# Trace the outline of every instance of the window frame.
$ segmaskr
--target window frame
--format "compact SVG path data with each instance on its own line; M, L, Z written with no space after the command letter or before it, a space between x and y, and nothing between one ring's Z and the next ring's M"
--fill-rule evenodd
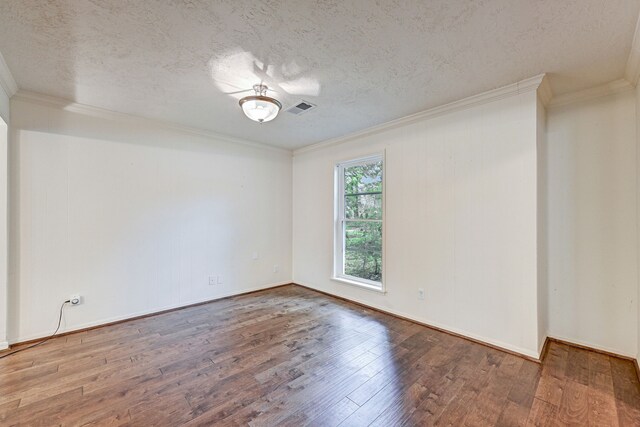
M333 272L332 279L339 282L377 292L386 293L386 283L385 276L386 272L385 263L386 258L385 254L386 214L386 164L385 151L382 151L368 155L337 162L334 169L334 253ZM345 168L373 163L373 162L382 161L382 241L381 255L382 259L381 265L382 269L381 281L379 282L344 274L345 244L345 223L346 225L344 186L344 172ZM372 220L376 222L379 220Z

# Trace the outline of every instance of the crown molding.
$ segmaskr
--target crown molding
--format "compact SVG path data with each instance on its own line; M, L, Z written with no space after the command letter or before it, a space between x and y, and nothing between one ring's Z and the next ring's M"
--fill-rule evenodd
M552 99L548 106L552 108L561 106L577 102L585 101L596 98L623 92L627 90L633 89L634 85L625 79L619 79L599 86L568 93L557 96Z
M549 78L545 75L542 80L538 88L538 95L541 101L544 106L548 106L551 102L553 98L553 93L549 82Z
M636 24L636 25L630 53L627 62L625 71L624 78L628 81L634 86L637 84L640 76L640 15Z
M8 66L5 61L1 53L0 54L0 85L10 99L18 90L18 87L16 82L13 77Z
M138 123L143 122L160 129L168 130L180 133L199 136L208 138L223 142L242 145L254 148L291 154L291 150L283 148L237 138L211 131L182 125L172 122L128 114L105 109L61 98L30 91L19 89L11 100L27 102L44 106L62 109L66 111L92 117L108 120L117 120L132 123Z
M545 88L544 93L544 98L540 95L543 102L546 97L550 97L551 92L544 73L530 78L499 88L488 91L417 113L394 120L343 136L322 141L293 151L294 156L300 154L343 143L356 139L371 135L420 121L430 119L447 114L503 99L513 95L536 91L542 86Z

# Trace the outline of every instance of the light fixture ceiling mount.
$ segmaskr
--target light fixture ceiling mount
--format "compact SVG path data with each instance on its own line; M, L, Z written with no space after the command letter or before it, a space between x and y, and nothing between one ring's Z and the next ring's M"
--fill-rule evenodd
M268 87L261 83L253 86L253 90L255 91L255 95L247 96L239 100L239 104L246 116L250 119L259 123L263 123L275 119L283 105L276 99L266 95Z

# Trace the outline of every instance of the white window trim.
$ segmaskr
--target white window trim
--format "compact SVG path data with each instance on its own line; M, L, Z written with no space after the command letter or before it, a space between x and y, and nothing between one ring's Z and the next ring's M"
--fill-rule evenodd
M332 280L345 284L359 287L364 289L381 293L386 293L386 279L385 281L386 270L385 266L386 254L385 248L386 242L386 165L385 151L353 159L339 162L335 165L334 174L334 256ZM382 160L383 166L382 172L383 176L382 183L382 275L381 282L376 282L369 280L348 275L342 274L344 263L344 237L343 226L344 218L342 217L344 212L344 180L342 176L345 167L357 166L372 162Z

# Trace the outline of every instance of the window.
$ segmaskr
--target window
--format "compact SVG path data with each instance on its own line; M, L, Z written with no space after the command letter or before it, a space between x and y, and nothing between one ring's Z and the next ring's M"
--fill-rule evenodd
M384 208L383 185L383 154L339 163L336 168L336 206L334 279L376 290L383 291L383 216Z

